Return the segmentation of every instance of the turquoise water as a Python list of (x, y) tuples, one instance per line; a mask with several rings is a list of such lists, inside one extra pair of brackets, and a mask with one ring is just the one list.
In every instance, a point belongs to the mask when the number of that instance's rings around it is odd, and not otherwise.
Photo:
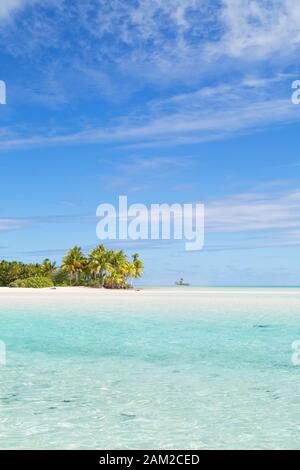
[(8, 364), (0, 367), (0, 449), (7, 449), (217, 449), (299, 449), (300, 413), (300, 367), (293, 366), (291, 344), (300, 338), (300, 291), (268, 291), (218, 289), (177, 293), (163, 292), (120, 293), (113, 302), (110, 298), (74, 296), (68, 303), (58, 298), (15, 300), (11, 297), (0, 300), (0, 339), (6, 342)]

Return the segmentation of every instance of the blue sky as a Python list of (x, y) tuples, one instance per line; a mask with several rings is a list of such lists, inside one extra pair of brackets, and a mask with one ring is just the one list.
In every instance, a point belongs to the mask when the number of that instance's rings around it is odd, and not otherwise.
[(97, 243), (95, 211), (100, 202), (117, 204), (119, 195), (128, 195), (129, 203), (204, 203), (206, 208), (205, 247), (201, 252), (185, 252), (183, 242), (141, 242), (116, 243), (130, 253), (139, 250), (146, 265), (144, 284), (171, 284), (182, 275), (194, 284), (215, 285), (300, 285), (300, 159), (299, 155), (300, 107), (291, 104), (292, 82), (300, 77), (300, 6), (293, 0), (126, 0), (42, 0), (0, 0), (0, 79), (7, 83), (7, 106), (0, 106), (0, 258), (33, 261), (49, 256), (59, 262), (64, 251), (75, 243), (86, 249)]

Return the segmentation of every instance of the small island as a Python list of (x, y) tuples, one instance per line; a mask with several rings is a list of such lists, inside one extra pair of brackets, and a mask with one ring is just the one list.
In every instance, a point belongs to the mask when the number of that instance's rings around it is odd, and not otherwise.
[(75, 246), (68, 251), (63, 258), (61, 266), (57, 266), (56, 263), (46, 259), (41, 263), (31, 263), (27, 264), (22, 262), (1, 260), (0, 265), (0, 287), (25, 288), (48, 288), (53, 287), (82, 286), (96, 288), (119, 289), (128, 289), (133, 288), (129, 280), (141, 278), (144, 268), (144, 266), (137, 253), (132, 255), (132, 260), (129, 260), (127, 255), (122, 251), (107, 250), (103, 245), (99, 245), (94, 248), (86, 255), (79, 246)]

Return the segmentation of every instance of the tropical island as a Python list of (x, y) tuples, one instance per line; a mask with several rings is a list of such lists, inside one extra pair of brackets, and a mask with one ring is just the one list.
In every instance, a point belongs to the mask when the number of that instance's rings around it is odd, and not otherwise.
[(82, 286), (96, 288), (119, 289), (128, 289), (133, 287), (129, 280), (141, 278), (144, 268), (144, 266), (137, 253), (132, 255), (132, 261), (129, 260), (127, 255), (122, 251), (107, 250), (103, 245), (99, 245), (94, 248), (86, 255), (79, 246), (75, 246), (68, 251), (63, 258), (61, 266), (57, 266), (55, 262), (51, 262), (48, 258), (41, 263), (27, 263), (2, 260), (0, 263), (0, 287), (29, 288), (46, 288), (53, 287)]

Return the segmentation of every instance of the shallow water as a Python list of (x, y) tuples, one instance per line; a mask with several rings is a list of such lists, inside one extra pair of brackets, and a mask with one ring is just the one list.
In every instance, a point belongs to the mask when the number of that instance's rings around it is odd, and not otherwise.
[(0, 339), (6, 342), (8, 364), (0, 367), (0, 448), (29, 449), (230, 449), (295, 449), (299, 448), (300, 414), (300, 368), (291, 364), (292, 342), (300, 339), (300, 290), (244, 289), (194, 290), (186, 291), (150, 291), (114, 298), (75, 299), (71, 301), (32, 299), (24, 300), (0, 299)]

